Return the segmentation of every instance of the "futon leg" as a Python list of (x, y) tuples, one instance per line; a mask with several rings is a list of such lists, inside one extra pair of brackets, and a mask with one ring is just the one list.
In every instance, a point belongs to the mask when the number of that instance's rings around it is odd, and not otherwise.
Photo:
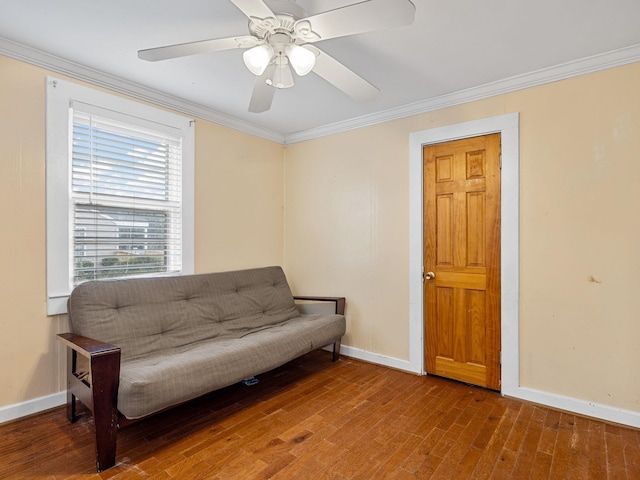
[(72, 392), (71, 380), (76, 369), (77, 352), (69, 348), (67, 350), (67, 364), (68, 368), (67, 377), (67, 399), (66, 412), (67, 418), (70, 423), (74, 423), (77, 419), (76, 410), (76, 396)]
[(339, 360), (340, 354), (340, 349), (341, 343), (340, 341), (336, 341), (333, 345), (333, 350), (332, 361), (335, 362)]
[(67, 399), (66, 412), (67, 418), (70, 423), (74, 423), (77, 419), (76, 410), (76, 398), (68, 388), (67, 393)]
[(116, 443), (118, 427), (117, 394), (119, 382), (120, 352), (116, 354), (98, 356), (91, 359), (92, 369), (92, 382), (93, 414), (96, 442), (96, 466), (98, 473), (115, 465), (116, 451)]

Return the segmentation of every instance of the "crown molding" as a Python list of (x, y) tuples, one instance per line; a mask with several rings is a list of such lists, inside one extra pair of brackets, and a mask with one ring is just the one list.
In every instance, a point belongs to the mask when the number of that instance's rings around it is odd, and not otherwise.
[(0, 54), (61, 74), (171, 109), (178, 112), (206, 120), (258, 137), (281, 144), (292, 144), (441, 109), (587, 74), (640, 61), (640, 44), (634, 45), (516, 76), (375, 113), (307, 130), (284, 134), (252, 124), (195, 103), (151, 89), (87, 67), (4, 38), (0, 36)]
[(608, 69), (640, 61), (640, 44), (631, 46), (527, 73), (511, 77), (479, 86), (431, 98), (426, 100), (332, 124), (286, 135), (285, 144), (296, 143), (407, 117), (441, 109), (516, 91)]
[(141, 85), (79, 64), (18, 43), (0, 36), (0, 54), (61, 74), (102, 87), (185, 114), (216, 123), (252, 135), (281, 144), (285, 143), (285, 135), (218, 112), (198, 104), (145, 87)]

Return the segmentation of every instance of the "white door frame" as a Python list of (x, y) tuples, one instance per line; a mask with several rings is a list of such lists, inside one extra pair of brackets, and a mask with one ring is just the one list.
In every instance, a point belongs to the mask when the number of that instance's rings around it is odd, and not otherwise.
[(409, 197), (410, 272), (409, 286), (410, 290), (409, 361), (411, 371), (424, 373), (423, 285), (422, 280), (423, 246), (423, 145), (494, 133), (501, 133), (501, 346), (502, 350), (501, 393), (505, 395), (605, 420), (640, 428), (640, 412), (628, 410), (565, 396), (520, 385), (519, 322), (519, 159), (519, 113), (513, 113), (414, 133), (410, 134)]
[(411, 370), (425, 373), (424, 363), (423, 288), (422, 274), (423, 256), (423, 149), (424, 145), (495, 133), (501, 133), (501, 346), (502, 350), (501, 393), (515, 397), (519, 386), (519, 113), (512, 113), (413, 133), (410, 135), (409, 196), (410, 249), (409, 284), (410, 291), (409, 360)]

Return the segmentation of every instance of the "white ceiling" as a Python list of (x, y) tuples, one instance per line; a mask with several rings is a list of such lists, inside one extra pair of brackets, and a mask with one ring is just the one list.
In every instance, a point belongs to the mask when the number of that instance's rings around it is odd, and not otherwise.
[[(152, 63), (137, 59), (139, 49), (249, 33), (247, 18), (229, 0), (0, 0), (0, 53), (59, 67), (58, 71), (81, 71), (86, 78), (100, 78), (103, 84), (123, 82), (120, 90), (140, 91), (170, 99), (167, 104), (185, 103), (192, 112), (199, 108), (212, 116), (282, 137), (381, 114), (475, 88), (514, 78), (543, 78), (546, 71), (575, 74), (577, 61), (591, 57), (591, 68), (600, 61), (624, 63), (640, 60), (640, 0), (412, 0), (416, 7), (415, 22), (411, 26), (318, 42), (317, 46), (381, 89), (378, 97), (369, 103), (359, 104), (313, 73), (297, 79), (295, 87), (277, 91), (270, 111), (258, 114), (247, 112), (255, 77), (244, 67), (241, 50), (231, 50)], [(359, 0), (296, 0), (310, 15), (351, 4)]]

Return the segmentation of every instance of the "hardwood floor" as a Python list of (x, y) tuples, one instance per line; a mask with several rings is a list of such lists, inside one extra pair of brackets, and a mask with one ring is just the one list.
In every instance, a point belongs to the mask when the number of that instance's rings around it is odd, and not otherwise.
[(189, 479), (442, 479), (640, 479), (640, 432), (506, 398), (494, 392), (434, 377), (420, 377), (342, 357), (338, 363), (330, 363), (330, 353), (318, 350), (261, 377), (256, 386), (236, 385), (121, 430), (118, 437), (117, 466), (100, 474), (95, 473), (93, 433), (90, 416), (86, 415), (73, 425), (68, 423), (62, 407), (0, 426), (0, 479), (74, 479), (85, 478), (122, 479), (126, 478)]

